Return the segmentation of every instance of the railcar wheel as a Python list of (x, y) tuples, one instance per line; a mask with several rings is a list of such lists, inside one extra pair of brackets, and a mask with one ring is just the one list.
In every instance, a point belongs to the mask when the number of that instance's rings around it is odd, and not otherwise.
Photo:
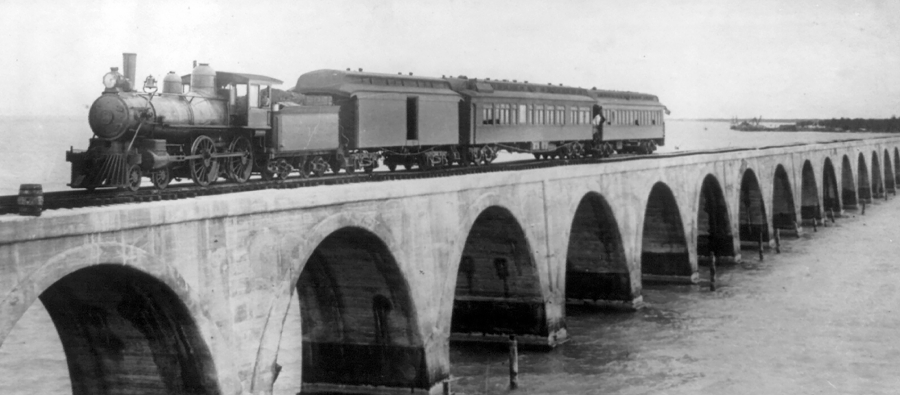
[(286, 179), (290, 174), (293, 170), (293, 168), (287, 160), (282, 158), (277, 160), (274, 165), (275, 166), (274, 173), (277, 178), (282, 181)]
[(650, 140), (648, 144), (649, 152), (651, 154), (657, 150), (657, 145), (654, 140)]
[(129, 168), (127, 175), (127, 178), (125, 188), (133, 192), (139, 191), (142, 176), (140, 167), (138, 165), (134, 165)]
[(404, 168), (408, 171), (412, 169), (415, 164), (415, 159), (414, 157), (410, 155), (405, 157), (403, 163)]
[(541, 154), (537, 153), (533, 153), (533, 155), (535, 159), (536, 160), (540, 160), (542, 156)]
[(214, 158), (216, 151), (215, 144), (211, 138), (205, 135), (201, 135), (195, 139), (191, 149), (191, 156), (201, 155), (201, 158), (190, 159), (190, 171), (192, 180), (198, 185), (205, 187), (215, 182), (219, 175), (219, 161)]
[(229, 145), (229, 153), (241, 153), (242, 155), (238, 157), (231, 157), (226, 159), (226, 173), (231, 180), (237, 183), (243, 183), (249, 180), (252, 173), (253, 161), (252, 145), (249, 140), (244, 137), (238, 137)]
[(306, 156), (299, 156), (294, 159), (296, 165), (295, 167), (298, 171), (301, 178), (308, 178), (310, 174), (311, 170), (311, 164)]
[(366, 174), (371, 174), (374, 170), (374, 164), (372, 165), (364, 166), (363, 169)]
[(150, 177), (153, 184), (158, 190), (164, 190), (168, 185), (171, 181), (170, 173), (168, 168), (164, 167), (150, 173)]
[(397, 163), (393, 161), (384, 161), (387, 163), (385, 163), (388, 168), (390, 172), (392, 172), (396, 171), (397, 165)]
[(480, 166), (484, 164), (483, 153), (482, 148), (480, 148), (470, 151), (469, 159), (474, 166)]
[(482, 159), (485, 165), (490, 164), (496, 158), (497, 152), (490, 146), (483, 146), (481, 149)]
[(320, 177), (324, 176), (329, 166), (328, 162), (324, 158), (320, 156), (316, 156), (309, 162), (312, 172), (316, 177)]

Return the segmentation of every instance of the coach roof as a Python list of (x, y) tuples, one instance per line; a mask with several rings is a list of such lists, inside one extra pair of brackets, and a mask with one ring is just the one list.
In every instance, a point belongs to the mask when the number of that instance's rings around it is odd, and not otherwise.
[(449, 95), (458, 96), (456, 92), (452, 91), (448, 82), (443, 79), (406, 75), (333, 70), (324, 69), (305, 73), (298, 78), (296, 86), (292, 90), (297, 93), (308, 94), (326, 94), (346, 96), (351, 96), (360, 92), (372, 92)]

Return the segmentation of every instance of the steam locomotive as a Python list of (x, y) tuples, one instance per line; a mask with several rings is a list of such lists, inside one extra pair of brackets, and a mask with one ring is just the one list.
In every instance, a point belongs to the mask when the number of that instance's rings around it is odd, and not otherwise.
[(664, 107), (654, 95), (527, 83), (519, 81), (470, 79), (464, 76), (435, 78), (354, 71), (320, 70), (302, 74), (291, 91), (303, 100), (279, 101), (272, 87), (283, 81), (261, 75), (215, 71), (207, 64), (195, 64), (191, 74), (179, 77), (172, 71), (165, 76), (161, 93), (153, 76), (147, 77), (141, 92), (134, 90), (136, 54), (125, 53), (123, 76), (115, 66), (103, 78), (105, 90), (90, 108), (89, 123), (94, 135), (85, 151), (70, 149), (65, 159), (72, 163), (71, 188), (117, 187), (137, 190), (146, 176), (161, 190), (174, 179), (189, 178), (204, 188), (222, 178), (243, 184), (255, 173), (266, 179), (284, 179), (296, 172), (303, 177), (324, 175), (327, 171), (370, 172), (382, 163), (394, 172), (398, 167), (427, 169), (449, 166), (476, 166), (490, 164), (500, 151), (532, 153), (536, 159), (605, 157), (617, 152), (651, 153), (665, 142)]

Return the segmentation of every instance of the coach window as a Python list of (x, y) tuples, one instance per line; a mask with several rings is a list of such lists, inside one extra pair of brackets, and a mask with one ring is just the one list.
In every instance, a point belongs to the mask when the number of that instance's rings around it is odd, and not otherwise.
[(249, 93), (248, 97), (248, 101), (250, 108), (259, 108), (259, 85), (250, 85)]
[(418, 140), (418, 97), (407, 97), (407, 140)]
[(485, 124), (492, 124), (492, 104), (486, 102), (483, 106), (482, 113), (483, 111), (482, 118), (482, 123)]
[(526, 124), (527, 122), (527, 114), (526, 105), (522, 104), (523, 105), (518, 105), (518, 123), (521, 124)]

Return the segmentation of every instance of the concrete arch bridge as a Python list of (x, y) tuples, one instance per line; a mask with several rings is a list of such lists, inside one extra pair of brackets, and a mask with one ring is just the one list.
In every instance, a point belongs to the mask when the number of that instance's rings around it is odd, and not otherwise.
[(48, 310), (65, 351), (74, 394), (254, 394), (340, 391), (437, 393), (450, 372), (449, 340), (494, 341), (515, 333), (520, 340), (550, 347), (566, 340), (566, 303), (595, 303), (639, 307), (643, 280), (698, 281), (699, 266), (714, 254), (720, 261), (741, 260), (742, 247), (770, 246), (777, 231), (786, 236), (799, 233), (812, 224), (895, 193), (900, 167), (900, 138), (885, 138), (814, 144), (431, 179), (254, 192), (172, 201), (45, 212), (42, 217), (0, 216), (0, 341), (4, 340), (28, 308), (39, 300)]

